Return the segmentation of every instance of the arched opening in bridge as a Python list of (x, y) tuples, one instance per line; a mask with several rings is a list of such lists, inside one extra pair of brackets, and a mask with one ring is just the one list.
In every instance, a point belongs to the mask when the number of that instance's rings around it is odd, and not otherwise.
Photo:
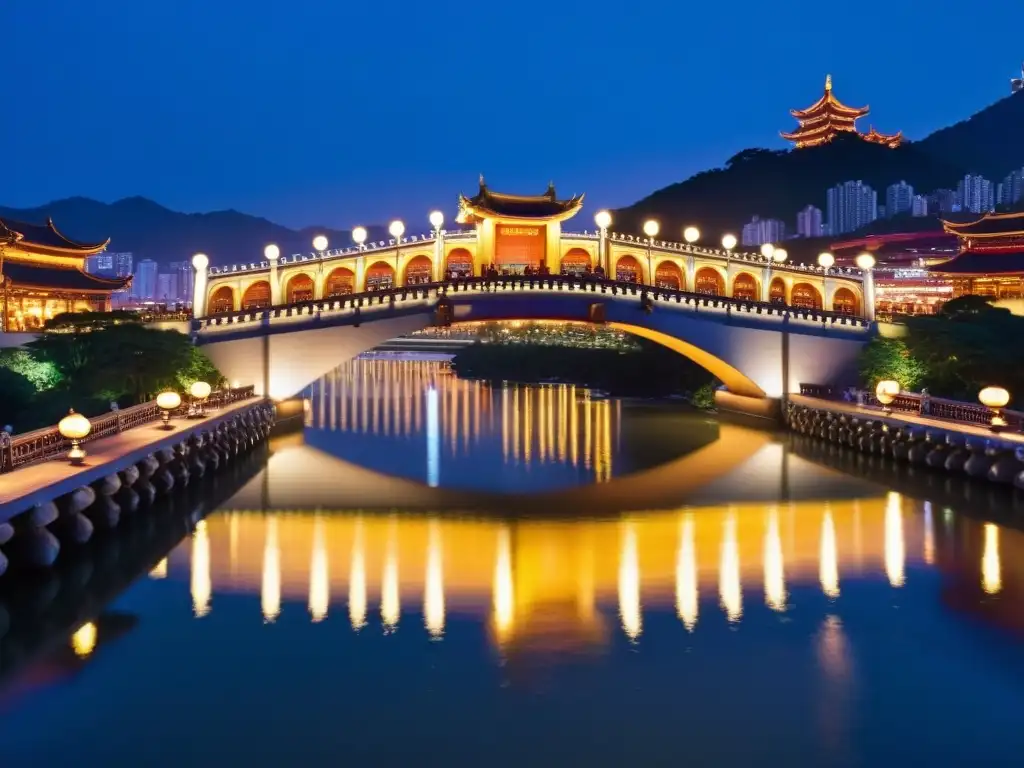
[(263, 309), (270, 306), (271, 302), (271, 297), (270, 282), (262, 280), (250, 285), (243, 294), (241, 302), (241, 310), (248, 310)]
[(300, 273), (290, 278), (287, 283), (285, 292), (286, 296), (286, 303), (290, 304), (312, 300), (314, 296), (314, 283), (312, 278), (308, 274)]
[(782, 305), (786, 304), (786, 288), (785, 281), (780, 277), (776, 277), (770, 282), (769, 293), (769, 302), (773, 304), (778, 304)]
[(371, 291), (388, 290), (394, 286), (395, 278), (395, 273), (393, 268), (387, 263), (381, 261), (373, 264), (367, 268), (366, 275), (366, 290)]
[(712, 267), (703, 267), (696, 272), (695, 279), (695, 289), (697, 293), (715, 296), (722, 296), (725, 292), (724, 281), (720, 273)]
[(209, 314), (216, 314), (230, 312), (234, 309), (234, 293), (232, 288), (228, 286), (221, 286), (214, 291), (210, 298), (209, 305)]
[(422, 255), (418, 255), (411, 259), (407, 264), (405, 268), (404, 285), (420, 285), (432, 282), (432, 263), (429, 257)]
[(855, 315), (859, 314), (858, 300), (854, 293), (848, 288), (843, 287), (837, 289), (833, 297), (833, 311), (846, 315)]
[(562, 274), (578, 275), (583, 274), (589, 270), (592, 266), (591, 256), (585, 249), (579, 248), (572, 248), (561, 258), (560, 270)]
[(803, 309), (822, 309), (822, 300), (821, 295), (815, 287), (807, 283), (799, 283), (793, 286), (791, 297), (791, 306)]
[(617, 260), (615, 270), (615, 279), (620, 282), (635, 283), (641, 282), (642, 274), (642, 269), (640, 264), (637, 259), (630, 255), (624, 255)]
[(759, 300), (758, 284), (754, 276), (746, 272), (741, 272), (734, 277), (733, 284), (732, 297), (739, 300), (752, 301)]
[(663, 261), (657, 265), (655, 273), (655, 284), (657, 287), (675, 290), (681, 290), (683, 286), (683, 274), (681, 268), (675, 263), (671, 261)]
[(472, 255), (469, 250), (462, 248), (455, 248), (450, 251), (447, 257), (445, 271), (447, 276), (455, 278), (473, 276), (473, 262)]
[(355, 286), (355, 274), (351, 269), (344, 267), (338, 267), (331, 271), (328, 276), (325, 283), (325, 297), (330, 298), (352, 294)]

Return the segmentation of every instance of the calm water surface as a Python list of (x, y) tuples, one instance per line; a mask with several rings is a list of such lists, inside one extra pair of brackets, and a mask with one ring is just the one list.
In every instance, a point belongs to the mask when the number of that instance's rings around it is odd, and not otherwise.
[[(10, 628), (0, 642), (0, 765), (670, 765), (1017, 765), (1024, 748), (1018, 714), (1024, 706), (1024, 532), (1007, 521), (1012, 499), (989, 501), (985, 512), (828, 468), (790, 449), (789, 441), (664, 408), (602, 400), (563, 386), (490, 388), (453, 379), (441, 365), (370, 362), (345, 366), (311, 389), (304, 434), (281, 440), (225, 488), (210, 515), (196, 493), (83, 552), (56, 580), (6, 595)], [(538, 492), (497, 510), (433, 505), (510, 489)], [(403, 504), (370, 508), (364, 501), (391, 496)]]

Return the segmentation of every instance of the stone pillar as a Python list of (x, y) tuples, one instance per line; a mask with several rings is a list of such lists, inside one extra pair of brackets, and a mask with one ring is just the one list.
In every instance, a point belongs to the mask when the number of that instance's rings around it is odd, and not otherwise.
[(873, 322), (875, 319), (875, 294), (873, 273), (873, 269), (863, 271), (863, 295), (864, 301), (863, 316), (866, 321)]
[(270, 300), (272, 306), (277, 306), (281, 304), (281, 288), (278, 271), (280, 257), (270, 260)]
[(770, 300), (770, 293), (772, 277), (772, 270), (770, 265), (769, 265), (762, 268), (761, 295), (760, 300), (767, 304)]
[(436, 233), (434, 248), (434, 255), (432, 273), (432, 281), (437, 282), (443, 278), (443, 273), (445, 262), (444, 235), (444, 230), (438, 230)]
[(205, 317), (207, 308), (208, 290), (208, 258), (203, 254), (196, 254), (192, 260), (194, 271), (193, 304), (193, 317), (197, 319)]
[(355, 272), (353, 289), (354, 293), (361, 293), (366, 290), (365, 285), (366, 257), (362, 254), (355, 259)]
[(607, 238), (608, 236), (607, 229), (601, 228), (599, 232), (598, 247), (598, 251), (596, 263), (604, 269), (606, 277), (610, 276), (610, 266), (607, 249)]

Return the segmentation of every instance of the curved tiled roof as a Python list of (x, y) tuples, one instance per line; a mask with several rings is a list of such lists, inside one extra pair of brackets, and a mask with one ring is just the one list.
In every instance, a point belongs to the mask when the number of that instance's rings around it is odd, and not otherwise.
[(1002, 236), (1014, 234), (1024, 234), (1024, 212), (1013, 212), (1000, 214), (987, 214), (973, 221), (967, 222), (955, 222), (943, 220), (942, 223), (946, 231), (960, 236), (979, 237), (985, 237)]
[(965, 251), (952, 259), (932, 266), (927, 269), (931, 272), (940, 274), (961, 275), (1003, 275), (1024, 274), (1024, 252), (1008, 253), (981, 253), (969, 251)]
[(99, 243), (85, 243), (73, 240), (62, 234), (56, 227), (50, 217), (44, 225), (32, 224), (11, 219), (0, 217), (0, 232), (13, 233), (15, 241), (44, 248), (53, 248), (68, 251), (76, 251), (86, 255), (100, 251), (109, 243), (109, 239)]
[(75, 268), (65, 268), (32, 264), (7, 260), (3, 265), (3, 276), (10, 280), (14, 287), (85, 292), (110, 292), (125, 288), (131, 281), (131, 277), (110, 279), (90, 275)]

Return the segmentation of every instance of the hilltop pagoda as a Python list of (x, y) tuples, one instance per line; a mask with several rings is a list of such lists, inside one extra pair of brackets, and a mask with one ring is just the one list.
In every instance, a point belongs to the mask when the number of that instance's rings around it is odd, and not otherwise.
[(844, 105), (833, 95), (831, 75), (827, 75), (824, 94), (817, 102), (803, 110), (791, 110), (791, 114), (798, 120), (800, 126), (796, 131), (789, 133), (782, 132), (780, 136), (795, 143), (796, 148), (812, 147), (830, 142), (841, 133), (852, 133), (866, 141), (894, 148), (902, 143), (902, 131), (895, 134), (883, 134), (871, 127), (867, 134), (857, 131), (856, 120), (869, 115), (870, 107), (855, 108)]
[(974, 294), (996, 298), (1024, 298), (1024, 211), (1011, 213), (987, 214), (976, 220), (967, 222), (942, 221), (944, 230), (959, 239), (959, 253), (951, 259), (929, 267), (930, 272), (948, 276), (954, 280), (954, 295)]
[(64, 312), (95, 311), (110, 311), (112, 293), (130, 286), (131, 278), (106, 279), (85, 273), (85, 259), (104, 250), (109, 242), (85, 243), (73, 240), (61, 233), (49, 218), (44, 226), (0, 218), (0, 279), (2, 283), (3, 331), (30, 331), (40, 328), (46, 320)]

